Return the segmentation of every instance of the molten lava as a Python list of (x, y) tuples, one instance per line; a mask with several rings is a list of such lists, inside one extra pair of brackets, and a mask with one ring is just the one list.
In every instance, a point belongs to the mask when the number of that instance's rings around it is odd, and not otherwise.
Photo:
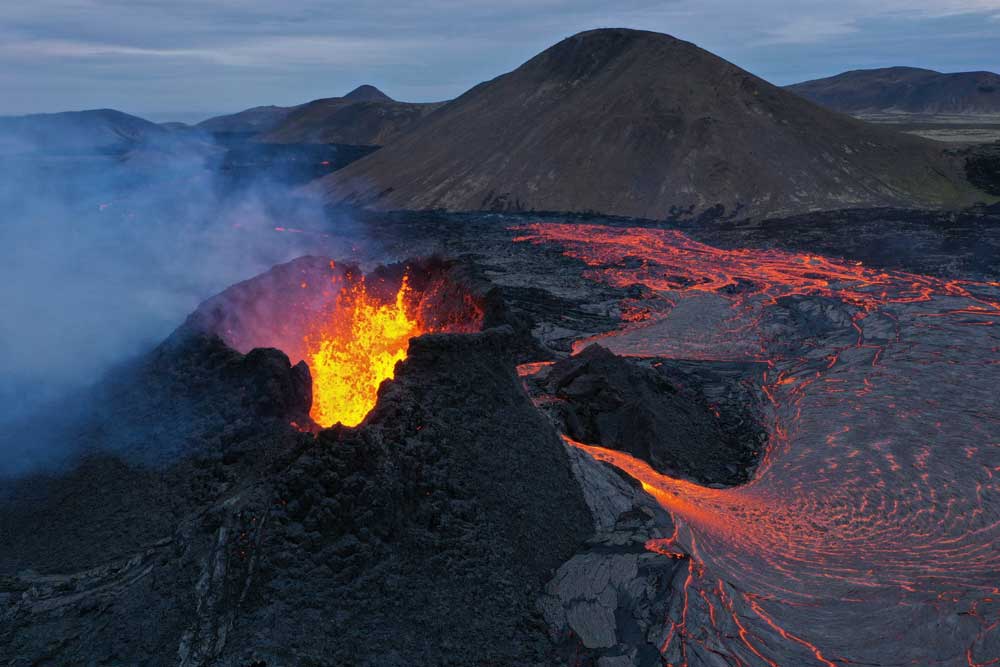
[(629, 454), (566, 440), (568, 444), (627, 473), (675, 519), (675, 535), (646, 542), (648, 551), (689, 561), (675, 582), (659, 645), (664, 665), (784, 666), (872, 664), (966, 666), (1000, 665), (1000, 402), (1000, 284), (871, 269), (857, 262), (777, 250), (714, 248), (673, 230), (541, 223), (519, 227), (517, 241), (561, 246), (564, 254), (586, 264), (585, 277), (620, 288), (643, 285), (649, 295), (641, 304), (622, 304), (622, 328), (577, 341), (575, 351), (598, 337), (607, 348), (624, 355), (765, 362), (769, 368), (762, 391), (768, 400), (768, 448), (754, 480), (740, 487), (715, 489), (663, 475)]
[(396, 363), (406, 358), (410, 339), (426, 333), (472, 333), (481, 330), (484, 321), (483, 300), (470, 290), (458, 265), (437, 259), (414, 259), (409, 262), (378, 267), (366, 275), (359, 266), (320, 257), (306, 256), (276, 267), (252, 279), (233, 286), (202, 304), (189, 320), (188, 327), (221, 337), (229, 346), (245, 354), (255, 348), (278, 348), (293, 362), (305, 361), (312, 379), (312, 423), (295, 426), (307, 431), (340, 423), (347, 426), (359, 425), (376, 403), (379, 384), (394, 377)]
[(405, 275), (393, 301), (383, 303), (369, 292), (363, 279), (340, 292), (337, 301), (337, 309), (305, 338), (307, 361), (313, 378), (313, 401), (311, 416), (316, 423), (324, 427), (339, 423), (349, 426), (358, 425), (376, 404), (378, 388), (384, 380), (393, 378), (396, 363), (406, 358), (409, 340), (427, 331), (415, 313), (414, 300), (408, 279)]

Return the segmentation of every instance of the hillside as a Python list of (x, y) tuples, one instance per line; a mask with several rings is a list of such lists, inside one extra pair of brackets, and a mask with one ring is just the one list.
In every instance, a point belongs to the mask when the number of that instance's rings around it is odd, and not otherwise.
[(292, 107), (269, 106), (254, 107), (234, 114), (212, 118), (198, 124), (198, 128), (216, 133), (235, 133), (255, 135), (258, 141), (277, 144), (346, 144), (360, 146), (381, 146), (399, 136), (440, 105), (402, 102), (394, 100), (374, 86), (365, 84), (340, 97), (325, 98)]
[(30, 115), (11, 117), (0, 117), (0, 152), (57, 151), (67, 153), (126, 150), (148, 140), (167, 137), (169, 130), (157, 124), (135, 116), (111, 109), (93, 110)]
[(906, 67), (849, 71), (835, 76), (791, 85), (787, 89), (827, 108), (850, 113), (891, 111), (921, 114), (1000, 114), (1000, 75), (989, 72), (942, 73), (931, 70)]
[(297, 107), (260, 139), (266, 143), (331, 143), (361, 145), (385, 145), (410, 130), (429, 113), (440, 107), (441, 103), (410, 103), (393, 100), (373, 86), (361, 86), (343, 97), (316, 100)]
[(742, 216), (857, 206), (915, 204), (930, 206), (965, 202), (980, 197), (964, 180), (959, 165), (934, 144), (830, 112), (773, 85), (689, 43), (661, 34), (621, 28), (583, 32), (551, 47), (512, 72), (477, 86), (443, 107), (398, 141), (311, 186), (330, 202), (382, 209), (515, 210), (591, 211), (656, 219), (705, 213)]
[(197, 128), (212, 132), (247, 133), (257, 133), (269, 131), (276, 126), (297, 107), (283, 107), (270, 105), (255, 107), (232, 114), (210, 118), (197, 124)]

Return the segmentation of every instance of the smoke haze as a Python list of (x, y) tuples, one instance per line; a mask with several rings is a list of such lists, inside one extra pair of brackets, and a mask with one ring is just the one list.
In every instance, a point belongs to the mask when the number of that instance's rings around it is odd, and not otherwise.
[[(109, 367), (145, 351), (168, 335), (202, 300), (233, 283), (250, 277), (274, 265), (304, 254), (343, 255), (344, 239), (358, 235), (350, 220), (340, 220), (333, 231), (319, 204), (297, 196), (277, 171), (251, 180), (250, 184), (233, 185), (220, 167), (224, 149), (204, 135), (156, 132), (124, 150), (103, 147), (59, 153), (60, 137), (46, 134), (45, 146), (19, 144), (0, 158), (0, 366), (0, 424), (23, 418), (60, 395), (94, 384)], [(311, 230), (303, 233), (281, 232), (275, 228)], [(80, 136), (65, 137), (65, 145), (72, 145)]]

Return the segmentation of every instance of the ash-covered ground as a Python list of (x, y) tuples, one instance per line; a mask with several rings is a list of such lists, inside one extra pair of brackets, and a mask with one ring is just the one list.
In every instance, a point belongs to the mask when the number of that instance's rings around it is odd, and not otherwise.
[(391, 258), (445, 257), (449, 278), (481, 303), (483, 331), (418, 337), (367, 419), (358, 427), (300, 433), (311, 398), (308, 369), (276, 350), (235, 351), (195, 317), (155, 350), (104, 379), (85, 397), (69, 398), (57, 415), (19, 424), (6, 438), (62, 438), (78, 455), (63, 467), (4, 482), (0, 494), (0, 652), (7, 665), (211, 665), (269, 667), (292, 665), (705, 665), (988, 664), (1000, 654), (995, 601), (998, 576), (997, 333), (1000, 210), (978, 209), (955, 215), (912, 211), (851, 211), (745, 224), (706, 220), (672, 227), (634, 220), (551, 216), (388, 214), (361, 221), (380, 247), (378, 256), (338, 258), (366, 263)]

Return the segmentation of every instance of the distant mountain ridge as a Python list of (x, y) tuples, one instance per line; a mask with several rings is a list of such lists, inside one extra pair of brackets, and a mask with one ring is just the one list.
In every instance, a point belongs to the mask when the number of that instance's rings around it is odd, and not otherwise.
[(1000, 75), (987, 71), (951, 73), (943, 73), (932, 70), (908, 67), (887, 68), (849, 71), (835, 76), (790, 85), (787, 89), (829, 109), (851, 113), (892, 111), (922, 114), (1000, 114)]
[(969, 202), (981, 195), (965, 181), (960, 163), (930, 142), (830, 112), (773, 85), (689, 43), (662, 34), (624, 29), (588, 31), (563, 40), (513, 71), (478, 85), (438, 110), (389, 145), (310, 186), (330, 202), (379, 209), (514, 210), (591, 212), (658, 219), (705, 214), (735, 216), (767, 215), (856, 206), (909, 205), (934, 206)]
[(92, 110), (0, 117), (0, 151), (6, 152), (51, 151), (72, 152), (110, 150), (123, 150), (152, 139), (165, 137), (170, 133), (167, 128), (142, 118), (111, 109)]
[(384, 145), (408, 130), (441, 104), (400, 102), (393, 99), (374, 86), (365, 84), (358, 87), (341, 97), (325, 98), (290, 107), (266, 106), (251, 108), (238, 113), (209, 119), (198, 124), (198, 128), (212, 132), (248, 133), (257, 134), (260, 142), (282, 144), (309, 144), (332, 143), (365, 146)]
[(254, 133), (265, 132), (273, 128), (297, 107), (283, 107), (271, 105), (250, 108), (240, 112), (210, 118), (202, 121), (194, 127), (211, 132), (227, 132)]

